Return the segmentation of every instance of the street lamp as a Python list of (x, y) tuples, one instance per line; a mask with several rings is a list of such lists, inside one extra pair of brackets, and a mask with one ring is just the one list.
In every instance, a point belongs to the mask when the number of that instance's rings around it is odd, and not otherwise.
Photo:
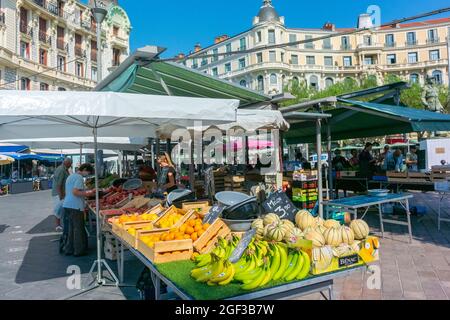
[(101, 43), (101, 26), (108, 12), (106, 9), (106, 5), (104, 1), (100, 0), (94, 0), (94, 4), (92, 8), (91, 9), (92, 14), (97, 24), (97, 79), (97, 83), (100, 83), (102, 79), (102, 66)]

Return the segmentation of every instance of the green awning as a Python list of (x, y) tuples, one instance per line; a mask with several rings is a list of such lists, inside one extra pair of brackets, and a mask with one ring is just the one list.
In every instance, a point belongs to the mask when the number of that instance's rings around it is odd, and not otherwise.
[(165, 95), (207, 98), (230, 99), (236, 99), (241, 102), (240, 107), (247, 107), (257, 105), (262, 103), (270, 104), (271, 97), (224, 80), (219, 79), (186, 67), (178, 63), (158, 61), (156, 56), (142, 62), (142, 56), (146, 51), (138, 51), (137, 53), (129, 57), (118, 70), (115, 71), (97, 86), (96, 91), (109, 91), (142, 94), (159, 95)]
[[(328, 120), (331, 127), (331, 131), (332, 141), (356, 138), (362, 138), (395, 134), (425, 131), (450, 131), (450, 115), (442, 114), (405, 107), (341, 99), (337, 99), (340, 103), (337, 108), (326, 112), (333, 116)], [(316, 127), (315, 122), (299, 122), (291, 125), (291, 128), (284, 136), (289, 144), (314, 142), (316, 138)], [(322, 127), (322, 137), (326, 140), (327, 128), (325, 121)]]

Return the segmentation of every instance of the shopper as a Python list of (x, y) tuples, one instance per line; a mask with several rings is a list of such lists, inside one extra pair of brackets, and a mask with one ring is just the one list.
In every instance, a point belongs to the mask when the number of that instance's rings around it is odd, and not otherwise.
[(395, 151), (388, 154), (385, 159), (384, 166), (385, 167), (387, 171), (395, 171), (399, 172), (403, 171), (403, 155), (401, 150), (400, 149), (396, 149)]
[(376, 161), (373, 157), (371, 152), (373, 147), (372, 143), (368, 142), (365, 146), (364, 150), (360, 153), (358, 158), (360, 167), (360, 173), (361, 177), (367, 178), (371, 178), (374, 171), (374, 165)]
[(60, 233), (63, 229), (62, 226), (65, 223), (61, 223), (63, 212), (62, 206), (65, 195), (65, 187), (66, 181), (69, 176), (69, 169), (72, 165), (72, 158), (65, 158), (63, 162), (55, 171), (53, 178), (52, 190), (53, 204), (53, 208), (54, 214), (56, 218), (56, 231)]
[(176, 180), (176, 171), (174, 166), (168, 153), (165, 153), (158, 157), (158, 163), (160, 167), (160, 172), (158, 178), (158, 191), (162, 193), (165, 192), (169, 193), (177, 189)]
[(417, 147), (413, 146), (410, 148), (410, 152), (407, 154), (406, 159), (406, 164), (408, 168), (409, 171), (414, 172), (419, 172), (418, 163)]
[(352, 149), (351, 152), (351, 156), (352, 156), (349, 161), (350, 166), (353, 168), (355, 168), (359, 166), (359, 160), (358, 153), (357, 149)]
[(332, 161), (332, 166), (335, 171), (343, 171), (350, 166), (348, 160), (344, 157), (342, 156), (341, 151), (342, 150), (335, 150), (335, 156), (333, 160)]
[(94, 172), (92, 165), (88, 164), (84, 164), (79, 167), (77, 172), (69, 176), (66, 182), (66, 186), (65, 186), (67, 193), (63, 204), (64, 210), (64, 214), (67, 215), (68, 221), (68, 231), (64, 246), (64, 253), (67, 255), (73, 255), (76, 257), (82, 256), (87, 253), (88, 243), (84, 222), (85, 198), (86, 194), (85, 187), (84, 178)]

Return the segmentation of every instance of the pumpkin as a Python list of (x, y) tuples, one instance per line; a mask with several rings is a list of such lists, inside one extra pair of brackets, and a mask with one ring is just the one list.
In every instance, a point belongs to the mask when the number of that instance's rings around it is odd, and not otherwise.
[(363, 220), (359, 220), (361, 219), (357, 220), (353, 220), (350, 225), (350, 227), (352, 230), (354, 234), (354, 238), (357, 240), (363, 240), (367, 238), (369, 234), (370, 230), (368, 224)]
[(331, 265), (334, 255), (332, 248), (328, 246), (323, 246), (325, 247), (318, 248), (314, 248), (312, 251), (312, 262), (315, 268), (320, 271), (325, 271)]
[(329, 219), (324, 222), (324, 227), (328, 229), (335, 228), (339, 228), (341, 226), (339, 222), (333, 219)]
[(321, 233), (321, 234), (325, 234), (323, 233), (327, 230), (323, 225), (319, 225), (314, 229), (317, 231)]
[(295, 220), (297, 227), (304, 231), (305, 230), (309, 227), (315, 228), (317, 226), (317, 222), (315, 218), (312, 216), (310, 212), (304, 210), (297, 213)]
[(286, 228), (287, 231), (289, 231), (295, 228), (295, 224), (291, 221), (286, 219), (282, 220), (281, 221), (282, 226)]
[(263, 221), (265, 226), (275, 224), (279, 224), (281, 221), (280, 217), (277, 215), (273, 213), (270, 213), (265, 216)]
[(271, 225), (268, 227), (266, 237), (271, 240), (278, 242), (281, 242), (284, 238), (286, 233), (282, 226), (279, 224), (275, 225)]
[(256, 219), (252, 224), (252, 229), (256, 229), (256, 234), (259, 236), (263, 236), (264, 234), (264, 224), (263, 219)]
[(312, 244), (314, 248), (318, 248), (324, 246), (325, 244), (325, 239), (323, 235), (321, 233), (314, 230), (308, 231), (310, 232), (305, 233), (305, 239), (308, 240), (312, 241)]
[(354, 233), (351, 228), (350, 228), (346, 226), (342, 226), (340, 229), (341, 234), (342, 238), (342, 243), (346, 244), (351, 245), (354, 243), (355, 237)]
[(317, 216), (316, 219), (316, 224), (319, 226), (323, 226), (325, 221), (319, 216)]
[(285, 234), (284, 240), (288, 243), (296, 243), (299, 239), (303, 239), (304, 235), (302, 231), (301, 230), (297, 228), (294, 228)]
[(342, 234), (340, 229), (334, 228), (330, 228), (332, 229), (327, 229), (324, 233), (324, 237), (327, 245), (333, 246), (339, 246), (342, 242)]

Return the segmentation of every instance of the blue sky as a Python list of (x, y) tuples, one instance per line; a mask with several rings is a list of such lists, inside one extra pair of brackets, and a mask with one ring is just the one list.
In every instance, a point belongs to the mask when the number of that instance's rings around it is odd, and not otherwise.
[[(197, 42), (204, 46), (210, 45), (214, 40), (215, 36), (223, 34), (233, 35), (249, 29), (252, 24), (252, 19), (257, 13), (263, 0), (173, 0), (169, 1), (131, 0), (119, 0), (120, 5), (126, 10), (131, 20), (133, 28), (131, 36), (131, 50), (150, 44), (164, 47), (168, 49), (163, 57), (170, 57), (180, 52), (189, 52)], [(358, 14), (365, 12), (370, 5), (378, 5), (381, 9), (381, 20), (385, 22), (449, 6), (449, 0), (337, 0), (318, 0), (314, 1), (296, 0), (273, 0), (273, 3), (279, 14), (285, 16), (287, 27), (320, 27), (327, 21), (331, 21), (339, 27), (355, 27)], [(435, 17), (450, 16), (449, 13)]]

